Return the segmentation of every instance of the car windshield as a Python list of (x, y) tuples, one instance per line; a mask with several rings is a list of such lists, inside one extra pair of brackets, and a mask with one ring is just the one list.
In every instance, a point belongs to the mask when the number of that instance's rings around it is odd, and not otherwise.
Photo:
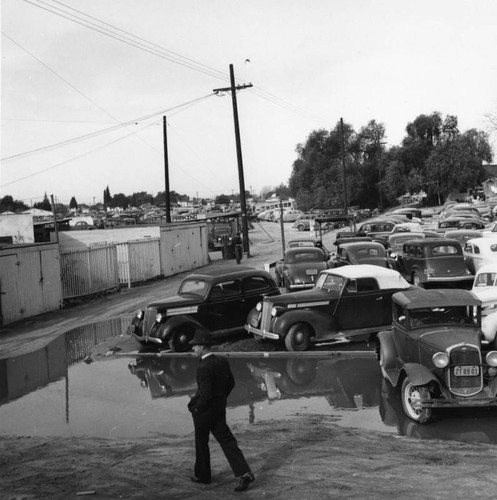
[(442, 306), (444, 307), (423, 308), (411, 310), (409, 314), (411, 328), (423, 327), (432, 325), (451, 324), (474, 325), (475, 319), (472, 308), (465, 306)]
[(347, 281), (343, 277), (325, 273), (322, 273), (319, 277), (316, 283), (315, 288), (317, 288), (329, 291), (340, 291), (344, 285), (345, 281)]
[(208, 283), (202, 280), (186, 279), (181, 285), (178, 294), (180, 295), (191, 294), (198, 295), (205, 298), (208, 288)]
[(436, 245), (438, 246), (433, 246), (431, 249), (431, 255), (437, 257), (435, 256), (440, 256), (453, 255), (458, 254), (458, 248), (452, 245)]
[(319, 249), (304, 249), (303, 247), (302, 251), (297, 252), (293, 253), (287, 255), (287, 263), (312, 262), (318, 261), (324, 259), (323, 252)]

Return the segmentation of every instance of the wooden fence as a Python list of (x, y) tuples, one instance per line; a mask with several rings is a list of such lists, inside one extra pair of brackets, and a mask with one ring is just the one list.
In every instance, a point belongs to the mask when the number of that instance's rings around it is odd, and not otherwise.
[(92, 294), (116, 288), (160, 276), (170, 276), (209, 264), (209, 260), (205, 222), (193, 223), (160, 227), (160, 238), (155, 237), (116, 243), (95, 243), (84, 247), (59, 249), (57, 244), (10, 245), (0, 249), (0, 325), (4, 325), (42, 313), (54, 310), (63, 306), (63, 300)]
[(134, 283), (153, 278), (161, 274), (160, 263), (160, 238), (149, 238), (151, 239), (130, 241), (116, 244), (118, 265), (118, 276), (120, 284), (127, 284), (129, 288)]
[(62, 298), (59, 259), (59, 252), (56, 244), (47, 243), (41, 244), (10, 245), (0, 249), (0, 324), (7, 324), (62, 307)]
[(63, 293), (63, 298), (66, 299), (95, 293), (111, 289), (119, 286), (116, 245), (112, 244), (104, 244), (100, 245), (96, 245), (90, 248), (80, 248), (67, 250), (60, 254), (61, 262), (61, 274)]

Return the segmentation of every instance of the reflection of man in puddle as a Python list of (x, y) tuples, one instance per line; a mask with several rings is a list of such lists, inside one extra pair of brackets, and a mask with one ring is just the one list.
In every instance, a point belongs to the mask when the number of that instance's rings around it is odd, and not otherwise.
[(211, 432), (219, 443), (235, 475), (240, 480), (234, 491), (244, 491), (255, 478), (251, 471), (237, 442), (226, 422), (226, 412), (227, 398), (234, 386), (234, 379), (228, 362), (225, 358), (216, 356), (210, 351), (211, 339), (209, 332), (198, 328), (190, 344), (194, 346), (195, 354), (201, 358), (197, 371), (197, 391), (187, 406), (193, 417), (195, 432), (196, 460), (194, 470), (195, 475), (191, 479), (195, 482), (207, 484), (211, 482), (210, 452), (208, 443)]

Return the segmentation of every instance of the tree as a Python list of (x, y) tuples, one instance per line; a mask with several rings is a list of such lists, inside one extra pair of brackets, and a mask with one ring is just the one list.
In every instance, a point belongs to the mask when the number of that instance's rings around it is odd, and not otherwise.
[(28, 207), (23, 201), (13, 200), (12, 196), (7, 195), (0, 199), (0, 213), (5, 211), (18, 212), (23, 211), (28, 209)]
[(138, 207), (142, 205), (148, 204), (152, 204), (154, 200), (154, 197), (146, 192), (136, 192), (138, 193), (133, 193), (129, 198), (129, 202), (131, 206)]
[(37, 208), (41, 210), (50, 211), (51, 211), (51, 205), (49, 201), (46, 192), (44, 195), (44, 198), (42, 202), (38, 202), (33, 204), (33, 208)]
[(108, 186), (104, 189), (103, 196), (103, 202), (104, 206), (108, 206), (112, 199), (109, 188), (109, 186)]
[(222, 205), (229, 205), (231, 200), (232, 199), (228, 196), (224, 194), (220, 194), (222, 195), (218, 195), (215, 199), (215, 204)]
[[(293, 164), (292, 171), (289, 181), (290, 194), (295, 198), (299, 207), (305, 211), (315, 207), (323, 208), (342, 207), (344, 199), (344, 176), (342, 161), (342, 143), (341, 124), (339, 121), (333, 130), (329, 131), (322, 129), (311, 132), (305, 144), (298, 144), (296, 150), (298, 157)], [(357, 171), (355, 167), (352, 146), (355, 133), (351, 125), (344, 123), (344, 137), (347, 173), (347, 200), (351, 201), (351, 193), (355, 191), (357, 184)]]
[(117, 193), (119, 194), (114, 195), (111, 200), (109, 204), (109, 207), (126, 209), (129, 205), (129, 201), (127, 196), (122, 193)]
[(69, 208), (75, 210), (77, 210), (78, 206), (78, 204), (74, 196), (73, 196), (70, 201)]

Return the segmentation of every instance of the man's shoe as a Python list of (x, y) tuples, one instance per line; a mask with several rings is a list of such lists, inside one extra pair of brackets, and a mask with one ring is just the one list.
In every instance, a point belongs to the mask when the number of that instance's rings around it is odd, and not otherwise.
[(203, 480), (195, 476), (191, 476), (190, 478), (192, 482), (204, 484), (210, 484), (211, 481), (209, 480)]
[(255, 480), (255, 476), (250, 472), (247, 473), (240, 477), (239, 484), (233, 490), (239, 492), (244, 491), (248, 488), (249, 484)]

